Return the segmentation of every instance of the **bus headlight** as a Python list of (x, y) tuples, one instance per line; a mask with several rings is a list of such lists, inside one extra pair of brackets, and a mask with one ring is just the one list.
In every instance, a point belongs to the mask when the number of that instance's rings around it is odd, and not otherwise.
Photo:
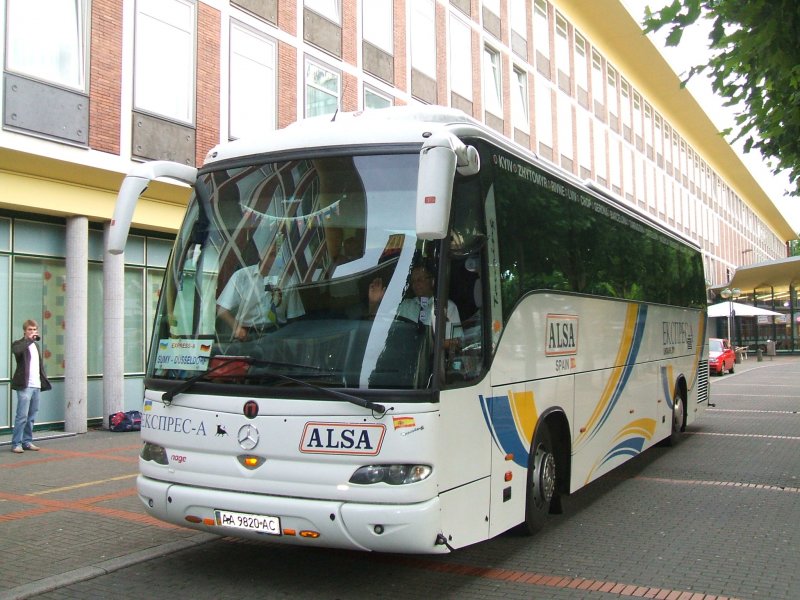
[(165, 465), (169, 464), (166, 449), (160, 446), (149, 442), (145, 442), (139, 457), (146, 461), (153, 461), (158, 464)]
[(390, 465), (369, 465), (361, 467), (354, 472), (349, 481), (351, 484), (365, 484), (386, 483), (392, 485), (400, 485), (413, 483), (421, 481), (427, 478), (432, 473), (432, 468), (428, 465), (402, 464), (392, 464)]

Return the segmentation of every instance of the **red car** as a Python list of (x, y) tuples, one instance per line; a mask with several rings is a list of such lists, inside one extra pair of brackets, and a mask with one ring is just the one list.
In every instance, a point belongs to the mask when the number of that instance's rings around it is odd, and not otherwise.
[(734, 373), (735, 355), (735, 351), (731, 346), (729, 340), (718, 338), (709, 338), (709, 373), (722, 375), (727, 372)]

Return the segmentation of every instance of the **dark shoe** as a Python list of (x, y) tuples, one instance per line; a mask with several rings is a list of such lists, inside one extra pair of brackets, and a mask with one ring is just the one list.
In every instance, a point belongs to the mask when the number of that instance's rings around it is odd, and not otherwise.
[(23, 450), (30, 451), (39, 451), (40, 449), (39, 447), (31, 443), (27, 445), (23, 446)]
[(19, 445), (15, 446), (13, 446), (11, 450), (14, 453), (20, 454), (24, 452), (23, 448)]

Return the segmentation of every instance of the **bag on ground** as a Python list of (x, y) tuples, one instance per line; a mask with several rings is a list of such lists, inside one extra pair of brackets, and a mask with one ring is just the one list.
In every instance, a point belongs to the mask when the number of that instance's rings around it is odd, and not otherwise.
[(116, 432), (139, 431), (141, 428), (141, 415), (140, 411), (132, 410), (125, 412), (119, 412), (109, 415), (109, 431)]

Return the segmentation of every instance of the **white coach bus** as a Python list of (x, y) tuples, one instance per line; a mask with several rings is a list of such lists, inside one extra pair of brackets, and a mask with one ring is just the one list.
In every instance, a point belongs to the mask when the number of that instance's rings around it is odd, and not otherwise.
[(487, 539), (516, 526), (530, 533), (541, 528), (548, 514), (560, 512), (561, 499), (659, 442), (671, 443), (708, 405), (706, 294), (700, 249), (605, 193), (542, 161), (461, 112), (437, 107), (401, 107), (305, 120), (257, 140), (239, 140), (213, 148), (201, 169), (160, 161), (139, 165), (123, 182), (109, 237), (109, 251), (123, 251), (137, 197), (153, 178), (173, 178), (193, 186), (193, 194), (168, 263), (154, 325), (145, 382), (138, 493), (148, 512), (159, 519), (207, 532), (293, 544), (408, 553), (443, 553)]

